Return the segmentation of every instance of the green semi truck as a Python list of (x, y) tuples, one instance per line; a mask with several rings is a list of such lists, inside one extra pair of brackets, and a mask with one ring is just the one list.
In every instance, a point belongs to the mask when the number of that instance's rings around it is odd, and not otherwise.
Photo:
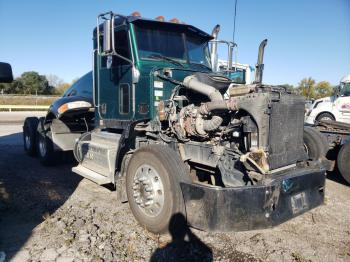
[[(320, 156), (311, 156), (304, 144), (304, 99), (281, 88), (262, 84), (262, 55), (266, 40), (261, 44), (255, 82), (248, 85), (236, 84), (229, 78), (212, 70), (209, 46), (214, 37), (193, 26), (172, 21), (144, 19), (138, 15), (128, 16), (108, 12), (98, 15), (97, 26), (93, 32), (93, 101), (69, 99), (50, 109), (46, 117), (39, 120), (27, 119), (24, 128), (24, 137), (37, 145), (38, 153), (44, 160), (50, 159), (55, 151), (73, 150), (78, 165), (73, 168), (74, 172), (99, 184), (113, 184), (121, 201), (128, 201), (132, 212), (141, 225), (153, 232), (160, 233), (167, 231), (170, 219), (177, 213), (183, 213), (189, 225), (203, 230), (216, 231), (247, 230), (270, 227), (286, 221), (322, 204), (324, 199), (325, 179), (325, 170)], [(35, 147), (31, 146), (27, 151), (34, 155)], [(317, 139), (318, 134), (310, 133), (309, 137)]]

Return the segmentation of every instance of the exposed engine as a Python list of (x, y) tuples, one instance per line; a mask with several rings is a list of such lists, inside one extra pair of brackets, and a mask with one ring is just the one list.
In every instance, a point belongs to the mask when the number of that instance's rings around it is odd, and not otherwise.
[[(238, 186), (261, 183), (272, 173), (278, 173), (278, 169), (295, 166), (297, 162), (307, 159), (303, 144), (303, 116), (304, 100), (299, 96), (289, 93), (282, 87), (263, 86), (259, 84), (249, 85), (238, 85), (231, 83), (230, 79), (221, 75), (196, 73), (185, 78), (181, 83), (177, 82), (172, 95), (169, 100), (161, 101), (158, 106), (158, 114), (162, 135), (172, 138), (176, 138), (180, 146), (180, 153), (183, 159), (189, 162), (198, 170), (212, 168), (212, 173), (217, 174), (218, 169), (221, 176), (214, 179), (216, 184), (221, 183), (225, 186)], [(160, 73), (157, 77), (175, 83), (174, 79)]]

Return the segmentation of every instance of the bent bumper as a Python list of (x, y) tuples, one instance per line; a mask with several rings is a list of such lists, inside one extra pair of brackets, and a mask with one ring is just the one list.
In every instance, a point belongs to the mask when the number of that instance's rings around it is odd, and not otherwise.
[(316, 207), (324, 203), (325, 170), (321, 169), (316, 169), (304, 168), (290, 171), (285, 173), (274, 180), (268, 185), (258, 186), (227, 188), (217, 188), (195, 184), (181, 183), (186, 209), (188, 223), (192, 226), (196, 228), (208, 231), (241, 231), (259, 229), (273, 227)]

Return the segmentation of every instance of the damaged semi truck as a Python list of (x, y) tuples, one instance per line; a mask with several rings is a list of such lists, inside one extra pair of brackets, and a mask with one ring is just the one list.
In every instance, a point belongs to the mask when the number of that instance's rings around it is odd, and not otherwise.
[[(260, 49), (255, 82), (249, 86), (233, 83), (231, 79), (212, 70), (209, 46), (212, 36), (191, 25), (147, 19), (136, 16), (125, 16), (108, 12), (98, 16), (97, 26), (93, 32), (93, 95), (94, 113), (87, 105), (83, 110), (73, 102), (68, 101), (60, 106), (57, 114), (50, 114), (42, 120), (36, 135), (56, 144), (72, 149), (78, 164), (72, 171), (100, 184), (113, 184), (121, 201), (128, 201), (132, 212), (140, 224), (152, 232), (159, 233), (167, 231), (169, 221), (175, 213), (183, 213), (190, 226), (209, 231), (249, 230), (275, 226), (322, 204), (324, 199), (325, 171), (318, 157), (310, 157), (303, 142), (304, 126), (304, 98), (287, 92), (284, 88), (261, 84), (263, 66), (262, 61), (264, 41)], [(80, 116), (71, 117), (77, 109)]]

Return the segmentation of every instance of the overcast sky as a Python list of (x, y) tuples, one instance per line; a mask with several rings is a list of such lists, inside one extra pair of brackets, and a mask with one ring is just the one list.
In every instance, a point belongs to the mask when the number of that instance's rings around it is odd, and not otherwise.
[[(128, 15), (137, 9), (144, 17), (153, 18), (162, 15), (169, 19), (176, 17), (209, 33), (216, 24), (221, 24), (220, 38), (232, 41), (234, 5), (234, 0), (198, 1), (178, 0), (174, 1), (136, 0), (123, 1), (119, 0), (62, 0), (56, 1), (40, 0), (34, 1), (0, 0), (0, 60), (11, 63), (16, 77), (25, 71), (34, 70), (42, 74), (55, 74), (68, 82), (91, 70), (92, 40), (92, 32), (98, 13), (111, 10), (118, 13)], [(238, 0), (235, 39), (238, 45), (238, 62), (254, 65), (256, 62), (258, 46), (261, 40), (267, 37), (269, 41), (265, 51), (265, 69), (264, 82), (274, 84), (289, 83), (295, 85), (304, 77), (314, 77), (317, 81), (326, 80), (336, 85), (343, 75), (350, 73), (350, 0), (311, 0), (307, 1), (299, 0), (288, 1), (266, 0)]]

